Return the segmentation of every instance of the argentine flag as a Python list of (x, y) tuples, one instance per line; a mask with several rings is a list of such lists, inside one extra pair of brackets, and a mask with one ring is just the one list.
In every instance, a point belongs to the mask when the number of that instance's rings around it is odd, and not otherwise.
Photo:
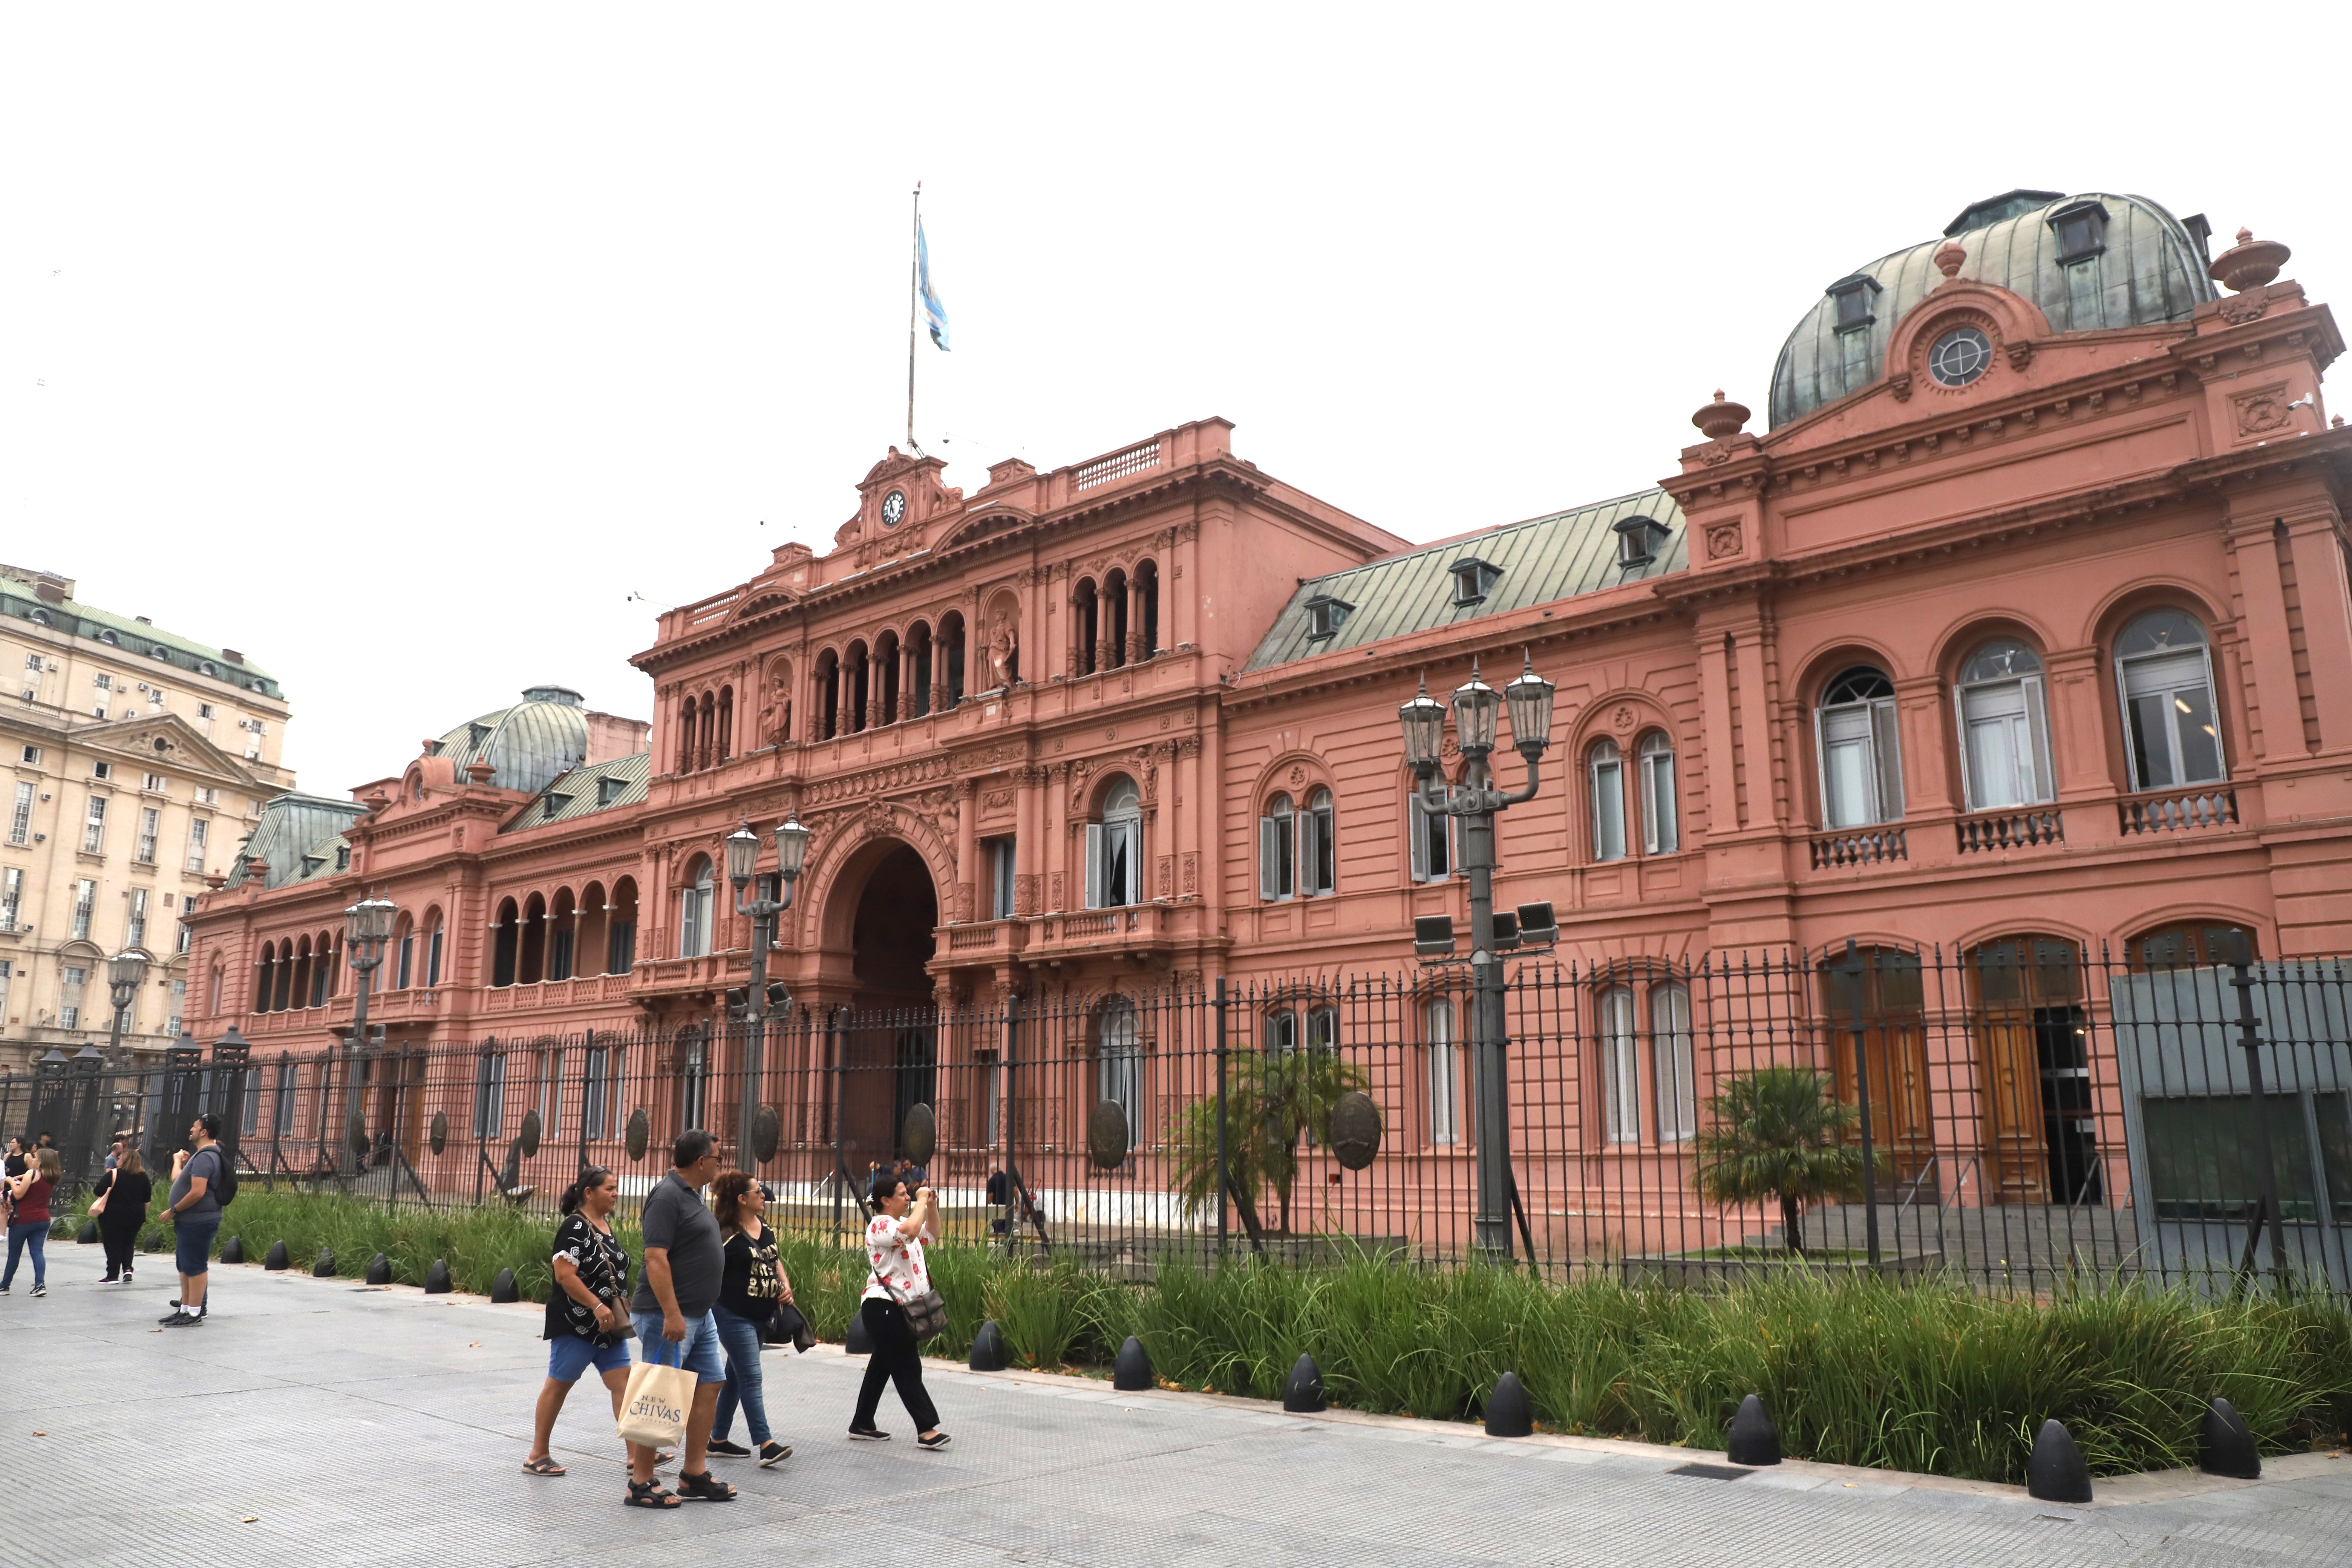
[(927, 325), (935, 345), (943, 351), (950, 350), (948, 317), (943, 305), (932, 284), (929, 265), (928, 244), (919, 218), (917, 226), (919, 290)]

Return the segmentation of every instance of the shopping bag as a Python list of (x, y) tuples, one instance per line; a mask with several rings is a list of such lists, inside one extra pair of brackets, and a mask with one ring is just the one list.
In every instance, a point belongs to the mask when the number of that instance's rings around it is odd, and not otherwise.
[[(696, 1390), (696, 1376), (682, 1370), (683, 1343), (673, 1344), (655, 1334), (643, 1342), (653, 1359), (640, 1362), (631, 1368), (616, 1429), (623, 1441), (648, 1447), (674, 1447), (682, 1441), (689, 1408)], [(662, 1364), (659, 1358), (666, 1348), (671, 1352), (671, 1364)]]

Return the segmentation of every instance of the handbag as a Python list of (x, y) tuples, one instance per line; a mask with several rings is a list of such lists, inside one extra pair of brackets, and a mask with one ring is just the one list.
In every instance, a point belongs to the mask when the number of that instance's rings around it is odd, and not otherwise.
[[(643, 1360), (631, 1368), (616, 1427), (617, 1435), (625, 1442), (656, 1448), (677, 1447), (683, 1439), (697, 1378), (682, 1370), (683, 1342), (672, 1347), (675, 1360), (666, 1366), (656, 1359)], [(654, 1358), (658, 1358), (667, 1341), (654, 1337), (644, 1342)]]
[(912, 1338), (919, 1343), (944, 1332), (948, 1325), (948, 1314), (942, 1297), (935, 1289), (903, 1300), (893, 1290), (888, 1281), (869, 1262), (869, 1270), (882, 1288), (887, 1299), (900, 1307), (906, 1317)]
[(817, 1342), (804, 1317), (794, 1305), (779, 1300), (768, 1319), (760, 1327), (760, 1338), (763, 1345), (791, 1345), (797, 1353), (807, 1353)]

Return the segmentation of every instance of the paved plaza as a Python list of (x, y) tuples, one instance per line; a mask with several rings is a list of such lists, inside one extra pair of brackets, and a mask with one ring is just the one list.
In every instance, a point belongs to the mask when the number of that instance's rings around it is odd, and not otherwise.
[(551, 1481), (519, 1473), (544, 1363), (540, 1310), (229, 1267), (214, 1272), (217, 1316), (202, 1330), (161, 1331), (169, 1258), (147, 1258), (134, 1290), (100, 1285), (99, 1248), (53, 1245), (49, 1297), (0, 1300), (0, 1434), (12, 1476), (0, 1491), (0, 1564), (630, 1563), (961, 1564), (1695, 1564), (1837, 1568), (1902, 1564), (2261, 1564), (2352, 1563), (2352, 1459), (2298, 1455), (2253, 1485), (2179, 1475), (2106, 1484), (2092, 1508), (2054, 1508), (2011, 1489), (1794, 1463), (1727, 1479), (1679, 1468), (1721, 1456), (1567, 1437), (1494, 1442), (1469, 1426), (1347, 1415), (1299, 1418), (1252, 1402), (1181, 1394), (1121, 1394), (1089, 1380), (932, 1367), (929, 1377), (955, 1446), (937, 1456), (918, 1450), (893, 1397), (883, 1407), (898, 1442), (854, 1446), (843, 1436), (860, 1367), (833, 1349), (767, 1357), (771, 1418), (796, 1455), (773, 1471), (722, 1460), (714, 1468), (746, 1495), (730, 1505), (690, 1503), (667, 1515), (625, 1509), (605, 1393), (583, 1381), (558, 1428), (556, 1453), (572, 1473)]

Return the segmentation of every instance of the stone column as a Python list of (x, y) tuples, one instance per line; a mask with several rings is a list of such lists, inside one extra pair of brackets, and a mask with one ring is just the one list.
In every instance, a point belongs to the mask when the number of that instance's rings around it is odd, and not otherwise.
[(1013, 771), (1016, 784), (1015, 911), (1025, 917), (1041, 911), (1043, 896), (1043, 793), (1045, 786), (1045, 770), (1034, 765), (1024, 765)]
[(2304, 640), (2315, 696), (2322, 751), (2340, 751), (2352, 746), (2352, 618), (2346, 613), (2352, 605), (2352, 581), (2347, 581), (2347, 552), (2338, 535), (2333, 509), (2321, 505), (2285, 516), (2284, 521), (2296, 580)]
[(2237, 607), (2248, 652), (2253, 665), (2253, 704), (2261, 717), (2258, 754), (2266, 759), (2293, 758), (2306, 754), (2285, 604), (2271, 518), (2255, 513), (2231, 517), (2226, 540), (2235, 563), (2241, 600)]
[(1737, 832), (1739, 827), (1735, 763), (1734, 718), (1730, 684), (1731, 655), (1726, 645), (1729, 637), (1717, 637), (1710, 629), (1702, 629), (1698, 653), (1708, 835), (1721, 837)]
[(976, 897), (977, 882), (982, 872), (977, 857), (978, 779), (967, 776), (956, 781), (957, 822), (956, 830), (956, 878), (954, 920), (968, 922), (975, 918), (978, 905)]

